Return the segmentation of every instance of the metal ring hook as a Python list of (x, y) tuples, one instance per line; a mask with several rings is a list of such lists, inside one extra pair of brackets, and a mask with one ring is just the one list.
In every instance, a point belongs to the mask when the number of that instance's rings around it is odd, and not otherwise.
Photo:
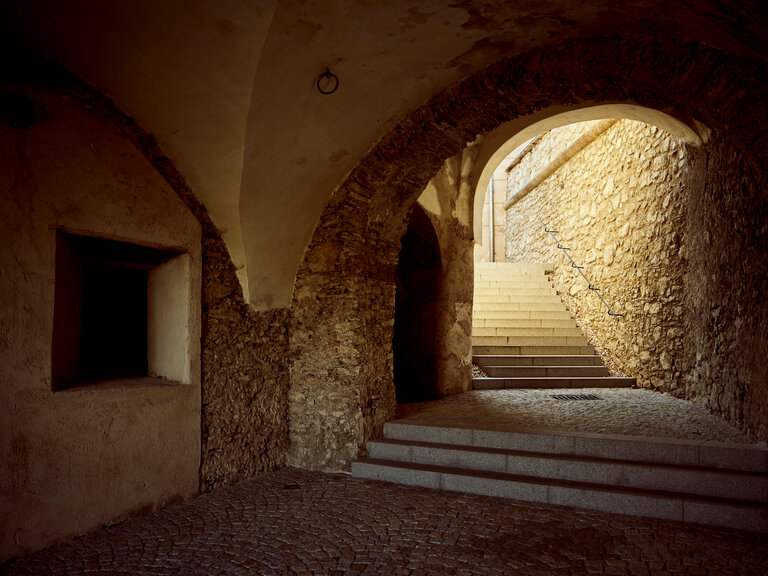
[[(316, 82), (316, 86), (318, 90), (321, 94), (328, 95), (332, 94), (338, 90), (339, 84), (339, 80), (338, 76), (334, 74), (327, 67), (325, 72), (318, 77)], [(325, 89), (321, 86), (321, 82), (325, 79), (331, 80), (330, 88)]]

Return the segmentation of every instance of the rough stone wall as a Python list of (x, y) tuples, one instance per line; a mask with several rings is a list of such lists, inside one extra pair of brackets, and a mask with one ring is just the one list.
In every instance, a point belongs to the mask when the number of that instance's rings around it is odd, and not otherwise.
[[(758, 439), (766, 440), (766, 367), (759, 361), (768, 351), (765, 302), (758, 296), (766, 287), (766, 197), (754, 167), (715, 134), (703, 148), (683, 144), (653, 126), (625, 120), (615, 124), (508, 211), (507, 257), (522, 260), (546, 260), (556, 265), (553, 281), (606, 362), (616, 371), (636, 377), (640, 386), (655, 388), (702, 403)], [(546, 222), (615, 311), (625, 315), (618, 321), (614, 320), (541, 226)], [(587, 124), (550, 131), (542, 139), (544, 162), (552, 156), (551, 151), (567, 145), (591, 127)], [(510, 194), (519, 188), (539, 164), (536, 149), (509, 174)]]
[[(683, 143), (651, 125), (621, 119), (508, 210), (506, 246), (509, 260), (553, 262), (553, 282), (605, 360), (615, 371), (636, 377), (640, 386), (668, 389), (674, 374), (673, 361), (679, 362), (683, 354), (683, 281), (686, 263), (682, 244), (692, 151)], [(508, 182), (511, 196), (573, 141), (592, 130), (598, 122), (586, 122), (549, 131), (523, 160), (510, 171)], [(565, 247), (615, 312), (625, 315), (617, 322), (545, 231), (542, 223), (546, 223)]]
[(515, 162), (507, 168), (507, 196), (511, 199), (518, 192), (529, 188), (529, 183), (548, 166), (555, 163), (562, 152), (572, 144), (600, 127), (606, 121), (598, 120), (599, 121), (580, 122), (549, 131), (547, 134), (533, 140)]
[[(344, 283), (333, 285), (316, 276), (296, 283), (295, 299), (302, 309), (292, 315), (290, 338), (292, 349), (292, 378), (289, 396), (289, 428), (291, 442), (287, 464), (305, 468), (337, 471), (346, 469), (351, 458), (365, 452), (365, 439), (380, 435), (384, 422), (394, 414), (395, 392), (392, 383), (392, 354), (394, 282), (351, 273)], [(358, 299), (370, 304), (366, 308), (350, 311), (346, 310), (347, 299)], [(388, 274), (394, 275), (395, 260), (388, 264)], [(298, 347), (305, 347), (308, 353), (296, 354)]]
[(288, 463), (309, 468), (343, 469), (372, 436), (380, 433), (384, 421), (394, 414), (391, 356), (392, 323), (394, 303), (394, 272), (408, 206), (415, 201), (446, 160), (462, 151), (479, 134), (492, 130), (504, 122), (549, 106), (599, 102), (629, 102), (695, 117), (714, 130), (728, 130), (734, 141), (751, 155), (764, 176), (768, 169), (768, 100), (764, 88), (765, 68), (759, 63), (736, 59), (708, 47), (666, 39), (611, 38), (571, 42), (507, 59), (436, 95), (383, 138), (356, 166), (334, 192), (317, 225), (298, 272), (291, 311), (291, 388), (289, 406), (291, 449)]
[(689, 353), (683, 380), (685, 393), (746, 431), (754, 438), (768, 441), (768, 281), (768, 189), (760, 174), (731, 144), (715, 134), (706, 147), (703, 193), (692, 195), (688, 209), (688, 221), (685, 230), (689, 265), (684, 284), (684, 299), (687, 312), (685, 324), (686, 346)]
[(200, 473), (201, 490), (205, 491), (233, 483), (284, 466), (288, 443), (287, 397), (288, 389), (288, 310), (282, 309), (257, 313), (246, 304), (223, 241), (217, 237), (205, 237), (203, 241), (203, 338), (202, 361), (203, 382), (202, 393), (202, 459)]

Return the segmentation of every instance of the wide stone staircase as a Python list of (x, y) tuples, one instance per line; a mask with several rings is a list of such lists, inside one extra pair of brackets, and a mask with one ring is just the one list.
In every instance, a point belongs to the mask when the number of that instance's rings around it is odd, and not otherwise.
[(546, 277), (548, 265), (539, 263), (476, 263), (472, 330), (473, 360), (489, 376), (473, 378), (473, 389), (630, 387), (636, 383), (633, 378), (612, 376), (583, 334)]
[[(368, 457), (353, 461), (350, 470), (355, 477), (525, 501), (757, 531), (768, 532), (768, 450), (762, 445), (721, 443), (712, 440), (645, 437), (640, 429), (637, 436), (589, 433), (578, 430), (548, 430), (544, 421), (541, 428), (522, 429), (502, 420), (469, 423), (460, 416), (448, 423), (423, 422), (417, 415), (385, 423), (384, 438), (367, 442)], [(633, 379), (611, 377), (548, 282), (543, 264), (503, 265), (477, 264), (473, 329), (474, 359), (490, 376), (473, 380), (474, 389), (541, 388), (573, 395), (566, 400), (578, 400), (573, 388), (631, 386)]]
[(458, 428), (416, 424), (403, 421), (385, 423), (383, 439), (368, 442), (369, 457), (352, 462), (352, 476), (410, 485), (623, 514), (697, 523), (768, 533), (768, 448), (746, 444), (727, 444), (709, 441), (572, 433), (554, 433)]

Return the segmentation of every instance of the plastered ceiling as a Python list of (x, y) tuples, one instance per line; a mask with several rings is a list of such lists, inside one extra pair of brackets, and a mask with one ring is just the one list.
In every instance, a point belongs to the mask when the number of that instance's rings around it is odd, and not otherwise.
[[(450, 84), (502, 58), (574, 38), (621, 35), (668, 36), (705, 43), (741, 57), (765, 59), (768, 52), (768, 19), (764, 2), (636, 0), (527, 1), (491, 0), (356, 1), (140, 0), (28, 0), (0, 5), (0, 32), (58, 62), (109, 97), (146, 130), (152, 133), (209, 211), (227, 243), (248, 300), (258, 309), (289, 306), (295, 272), (322, 210), (335, 187), (370, 148), (403, 117)], [(314, 81), (328, 66), (341, 79), (338, 91), (330, 96), (318, 93)]]

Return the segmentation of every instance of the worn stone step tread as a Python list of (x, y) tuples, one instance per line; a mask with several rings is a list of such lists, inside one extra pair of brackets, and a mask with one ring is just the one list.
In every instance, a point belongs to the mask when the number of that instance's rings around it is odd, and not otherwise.
[(557, 336), (553, 335), (535, 336), (486, 336), (481, 335), (472, 337), (473, 346), (492, 345), (527, 346), (587, 346), (588, 342), (587, 338), (583, 336)]
[[(643, 460), (551, 452), (530, 451), (526, 450), (463, 445), (459, 444), (441, 443), (385, 438), (370, 441), (370, 443), (387, 444), (395, 446), (430, 448), (440, 450), (466, 451), (467, 452), (497, 454), (514, 457), (573, 462), (583, 462), (601, 464), (640, 466), (658, 469), (670, 469), (684, 471), (704, 472), (727, 475), (737, 475), (747, 478), (764, 479), (768, 484), (768, 472), (751, 471), (702, 465), (680, 464)], [(389, 460), (395, 462), (400, 460)]]
[(561, 345), (552, 346), (538, 345), (501, 345), (473, 344), (473, 356), (486, 355), (518, 355), (522, 356), (555, 354), (574, 355), (595, 356), (595, 350), (591, 345), (581, 346), (569, 345), (565, 346)]
[(395, 461), (379, 459), (366, 458), (353, 460), (353, 466), (364, 464), (394, 468), (429, 471), (437, 473), (482, 478), (547, 486), (555, 486), (617, 494), (643, 495), (658, 498), (671, 498), (690, 502), (717, 503), (739, 507), (754, 508), (768, 511), (768, 503), (764, 502), (734, 498), (714, 497), (672, 492), (664, 490), (647, 489), (560, 479), (468, 469), (446, 466)]
[(491, 303), (496, 302), (500, 303), (517, 302), (526, 302), (557, 303), (562, 301), (560, 296), (550, 291), (533, 290), (519, 291), (510, 291), (504, 290), (500, 293), (487, 291), (477, 292), (473, 293), (473, 301), (480, 302)]
[(484, 311), (503, 312), (527, 311), (536, 313), (543, 312), (569, 312), (563, 303), (560, 299), (549, 302), (503, 301), (479, 299), (475, 299), (472, 304), (479, 313), (484, 313)]
[(768, 473), (768, 448), (754, 444), (738, 444), (704, 439), (672, 438), (653, 436), (609, 434), (545, 428), (500, 428), (492, 424), (482, 428), (464, 428), (398, 420), (384, 423), (384, 437), (388, 439), (408, 440), (490, 448), (588, 456), (602, 456), (609, 454), (614, 458), (621, 453), (626, 460), (640, 460), (713, 467), (752, 472)]
[(473, 336), (510, 336), (515, 337), (519, 336), (528, 337), (546, 337), (550, 336), (561, 337), (579, 337), (584, 336), (578, 327), (521, 327), (499, 326), (480, 326), (473, 324), (472, 331)]
[(567, 310), (549, 310), (545, 311), (525, 310), (508, 310), (475, 308), (473, 311), (473, 317), (481, 317), (487, 319), (530, 319), (553, 320), (563, 320), (574, 319)]
[(545, 282), (536, 283), (532, 281), (528, 282), (513, 282), (503, 281), (495, 282), (485, 281), (489, 285), (477, 284), (484, 281), (477, 281), (472, 288), (475, 295), (480, 294), (519, 294), (530, 293), (537, 294), (541, 293), (546, 294), (553, 294), (554, 288), (551, 284)]
[(548, 281), (544, 279), (530, 278), (523, 279), (515, 278), (510, 279), (500, 278), (485, 278), (482, 277), (474, 279), (473, 286), (474, 291), (490, 289), (495, 289), (510, 290), (514, 291), (522, 289), (539, 289), (552, 290), (556, 288)]
[(507, 429), (493, 426), (475, 428), (438, 425), (414, 421), (395, 420), (384, 424), (384, 438), (490, 448), (514, 449), (529, 451), (590, 456), (602, 456), (609, 453), (613, 458), (622, 453), (624, 459), (661, 462), (768, 473), (768, 447), (753, 444), (731, 443), (703, 439), (675, 438), (635, 435), (623, 435), (548, 429), (544, 427)]
[[(492, 354), (484, 355), (476, 355), (473, 355), (473, 362), (481, 366), (491, 365), (492, 361), (497, 366), (566, 366), (570, 365), (577, 366), (597, 366), (601, 365), (601, 357), (595, 354), (565, 355), (496, 355)], [(506, 364), (510, 362), (514, 364)]]
[(555, 319), (525, 318), (501, 318), (473, 317), (473, 327), (497, 327), (520, 328), (577, 328), (579, 327), (575, 320), (571, 318)]
[(480, 390), (503, 389), (521, 389), (525, 388), (538, 389), (545, 389), (562, 388), (566, 389), (610, 387), (615, 388), (629, 388), (636, 384), (636, 378), (607, 376), (583, 377), (549, 377), (545, 376), (539, 377), (476, 377), (472, 379), (473, 389)]
[(611, 376), (609, 368), (603, 365), (587, 366), (525, 366), (483, 365), (483, 369), (489, 377), (581, 377), (594, 377)]

